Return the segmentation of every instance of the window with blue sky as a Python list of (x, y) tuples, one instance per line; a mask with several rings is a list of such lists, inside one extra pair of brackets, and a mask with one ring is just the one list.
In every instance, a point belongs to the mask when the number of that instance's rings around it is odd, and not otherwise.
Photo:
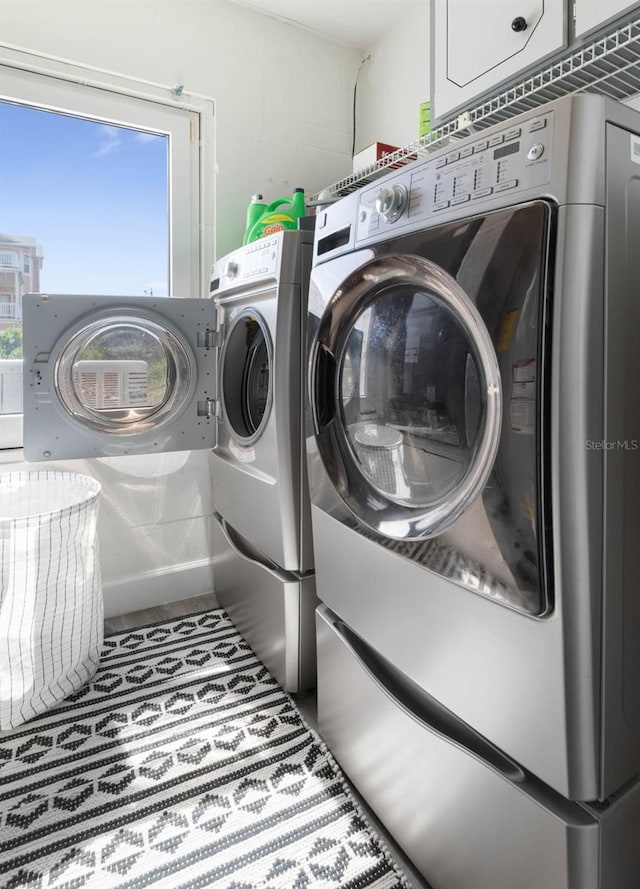
[(51, 292), (127, 295), (167, 295), (169, 266), (168, 136), (10, 103), (0, 102), (0, 182), (0, 234), (8, 236), (27, 236), (34, 239), (41, 251), (40, 289)]

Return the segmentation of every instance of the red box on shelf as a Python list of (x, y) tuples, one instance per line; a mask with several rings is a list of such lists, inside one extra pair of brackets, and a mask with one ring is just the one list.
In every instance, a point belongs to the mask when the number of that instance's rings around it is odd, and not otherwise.
[(365, 168), (375, 164), (390, 154), (398, 150), (398, 146), (380, 142), (375, 142), (353, 156), (353, 173), (357, 173)]

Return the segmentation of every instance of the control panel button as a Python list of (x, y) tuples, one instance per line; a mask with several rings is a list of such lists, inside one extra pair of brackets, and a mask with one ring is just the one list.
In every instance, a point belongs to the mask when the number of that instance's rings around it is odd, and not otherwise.
[(546, 118), (538, 118), (531, 122), (529, 128), (529, 132), (534, 132), (541, 129), (545, 128), (547, 124)]
[(443, 167), (447, 164), (447, 159), (446, 157), (442, 157), (437, 160), (435, 165), (436, 169), (439, 169)]
[(504, 134), (497, 134), (490, 138), (488, 142), (489, 147), (493, 147), (502, 144), (504, 140)]
[(451, 201), (451, 206), (454, 206), (468, 202), (470, 199), (470, 194), (464, 194), (454, 197)]
[(500, 192), (508, 190), (515, 188), (518, 184), (518, 179), (514, 179), (497, 184), (494, 189), (495, 192)]
[(517, 128), (513, 128), (504, 134), (504, 141), (510, 141), (519, 138), (521, 134), (521, 130), (518, 126)]
[(473, 193), (471, 197), (474, 199), (482, 198), (490, 195), (493, 191), (493, 187), (488, 187), (479, 190)]
[(436, 203), (433, 204), (433, 211), (436, 212), (446, 209), (449, 205), (449, 201), (445, 200), (446, 201), (440, 201)]
[(460, 151), (455, 151), (447, 155), (447, 163), (452, 163), (460, 159)]
[(529, 149), (527, 153), (527, 159), (532, 161), (540, 158), (544, 153), (544, 145), (541, 143), (534, 143)]
[(474, 153), (482, 152), (487, 150), (488, 146), (488, 142), (486, 139), (474, 144), (473, 149)]
[(460, 150), (460, 159), (465, 158), (469, 156), (473, 153), (473, 146), (468, 146)]

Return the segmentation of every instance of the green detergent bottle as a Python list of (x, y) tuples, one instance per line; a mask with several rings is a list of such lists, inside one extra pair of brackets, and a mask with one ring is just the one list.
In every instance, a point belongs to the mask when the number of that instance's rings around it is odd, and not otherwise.
[(298, 219), (304, 216), (306, 211), (304, 193), (304, 189), (296, 188), (291, 199), (279, 199), (266, 206), (260, 202), (262, 195), (254, 195), (247, 211), (247, 226), (242, 244), (247, 244), (259, 238), (287, 229), (298, 229)]

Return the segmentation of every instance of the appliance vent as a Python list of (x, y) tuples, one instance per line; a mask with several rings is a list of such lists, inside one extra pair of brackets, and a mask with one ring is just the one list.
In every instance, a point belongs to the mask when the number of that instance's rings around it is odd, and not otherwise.
[(146, 361), (136, 360), (80, 360), (75, 363), (72, 374), (74, 387), (78, 397), (83, 404), (95, 410), (112, 409), (127, 407), (144, 406), (148, 404), (148, 367)]

